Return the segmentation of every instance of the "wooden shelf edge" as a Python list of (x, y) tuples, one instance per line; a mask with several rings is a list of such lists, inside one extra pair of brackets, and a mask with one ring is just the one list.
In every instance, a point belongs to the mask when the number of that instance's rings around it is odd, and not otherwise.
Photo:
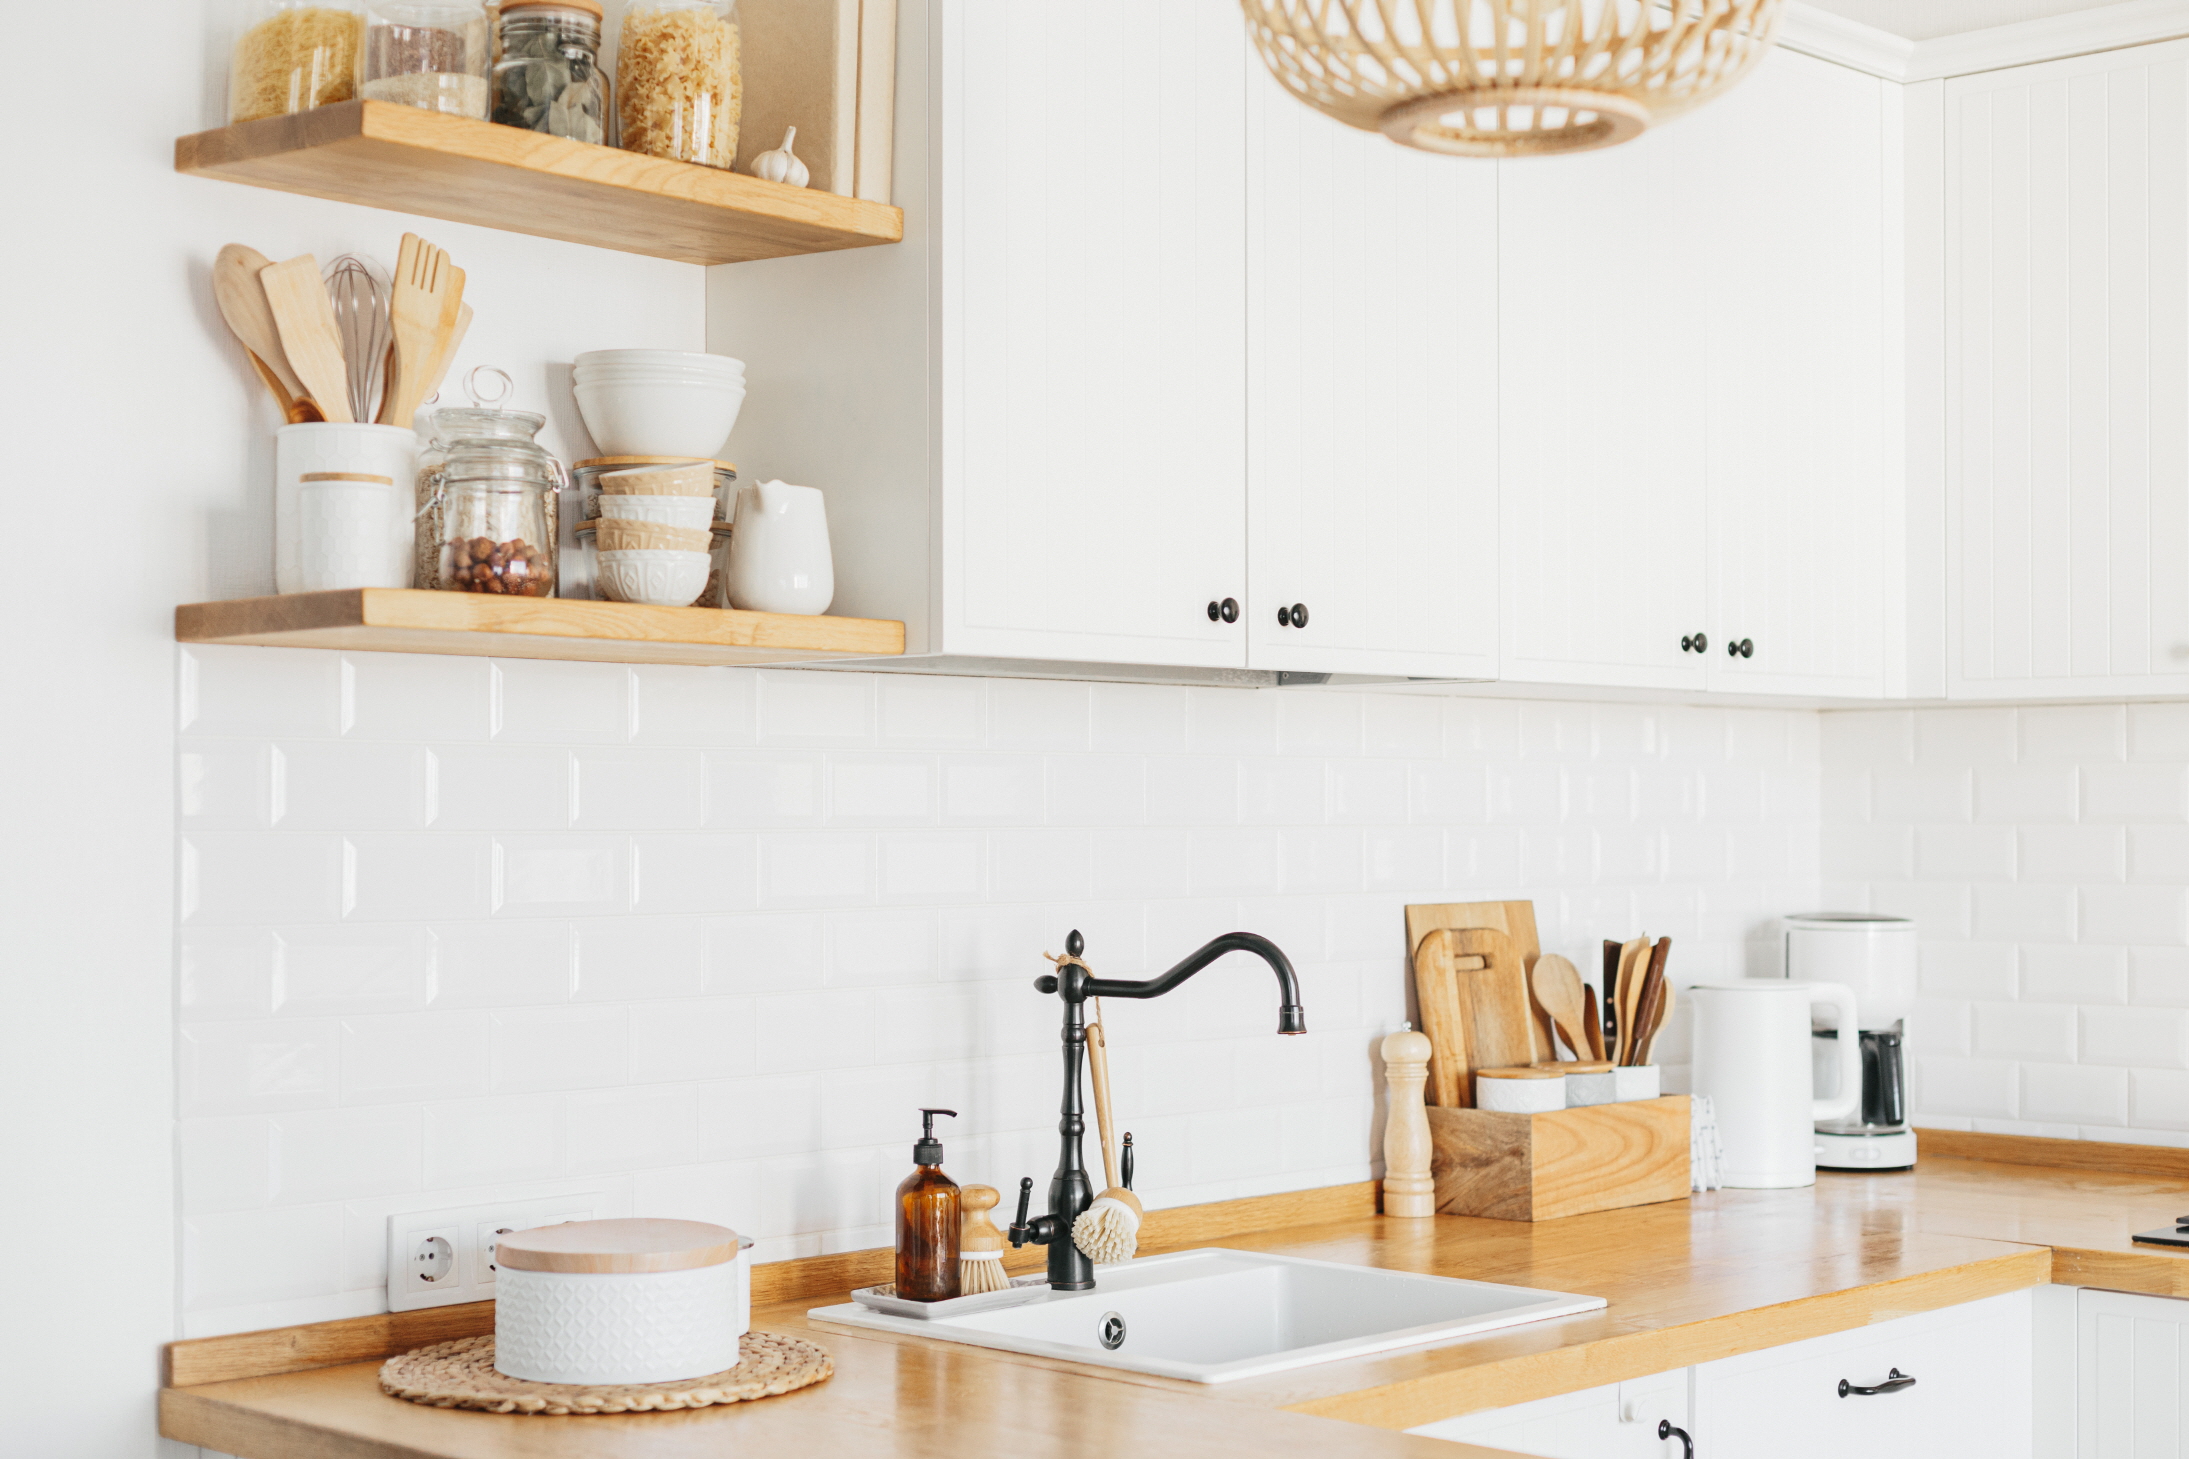
[(178, 172), (693, 263), (716, 264), (894, 243), (902, 239), (903, 211), (891, 205), (775, 183), (721, 169), (671, 161), (385, 102), (359, 100), (185, 136), (174, 144)]
[(183, 643), (215, 643), (620, 662), (706, 664), (781, 663), (899, 656), (905, 649), (902, 623), (844, 617), (783, 615), (708, 608), (659, 608), (589, 600), (517, 599), (415, 589), (355, 589), (184, 605), (176, 609), (175, 638)]

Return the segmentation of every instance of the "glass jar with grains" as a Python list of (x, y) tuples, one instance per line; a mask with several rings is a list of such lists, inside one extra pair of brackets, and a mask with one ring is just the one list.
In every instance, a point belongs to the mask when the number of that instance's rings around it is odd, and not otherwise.
[(361, 93), (365, 98), (485, 120), (489, 113), (489, 33), (484, 0), (376, 0), (367, 6)]
[(508, 0), (499, 10), (497, 56), (493, 76), (493, 122), (594, 144), (607, 141), (608, 79), (600, 70), (598, 57), (603, 11), (599, 0)]
[(229, 120), (241, 123), (352, 100), (357, 94), (365, 22), (362, 7), (353, 0), (247, 0), (242, 9), (243, 28), (233, 50), (230, 78)]
[(741, 37), (734, 0), (631, 0), (620, 31), (616, 91), (621, 147), (650, 155), (729, 169), (735, 158), (742, 104)]

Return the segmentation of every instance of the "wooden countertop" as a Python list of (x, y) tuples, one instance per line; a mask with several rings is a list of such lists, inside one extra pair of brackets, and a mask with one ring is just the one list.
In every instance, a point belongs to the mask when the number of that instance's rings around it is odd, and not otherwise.
[(805, 1311), (842, 1297), (804, 1295), (755, 1309), (755, 1327), (814, 1336), (835, 1356), (836, 1376), (816, 1388), (768, 1400), (682, 1414), (541, 1419), (425, 1409), (378, 1393), (377, 1360), (162, 1390), (162, 1433), (247, 1459), (582, 1459), (682, 1459), (686, 1456), (789, 1452), (1028, 1459), (1099, 1454), (1154, 1459), (1236, 1448), (1274, 1455), (1492, 1455), (1392, 1431), (1459, 1414), (1617, 1381), (2054, 1281), (2189, 1296), (2189, 1258), (2131, 1246), (2126, 1237), (2189, 1210), (2189, 1167), (2164, 1173), (2068, 1170), (1929, 1156), (1911, 1175), (1826, 1175), (1810, 1190), (1718, 1192), (1678, 1202), (1531, 1224), (1456, 1217), (1411, 1222), (1353, 1213), (1331, 1220), (1309, 1200), (1278, 1216), (1266, 1202), (1241, 1216), (1301, 1222), (1216, 1236), (1208, 1218), (1173, 1220), (1143, 1251), (1212, 1244), (1603, 1295), (1607, 1310), (1510, 1329), (1438, 1348), (1329, 1364), (1225, 1385), (1202, 1385), (808, 1321)]

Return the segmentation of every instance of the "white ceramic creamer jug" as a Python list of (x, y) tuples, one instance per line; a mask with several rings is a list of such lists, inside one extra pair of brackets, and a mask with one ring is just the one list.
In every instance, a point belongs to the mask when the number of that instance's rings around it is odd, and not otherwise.
[[(1693, 990), (1694, 1025), (1693, 1092), (1712, 1098), (1721, 1139), (1723, 1184), (1738, 1188), (1785, 1188), (1813, 1185), (1816, 1179), (1814, 1125), (1850, 1115), (1861, 1100), (1859, 1017), (1852, 989), (1836, 983), (1795, 983), (1774, 978), (1698, 985)], [(1838, 1094), (1830, 1100), (1815, 1098), (1811, 1045), (1811, 1008), (1830, 1004), (1838, 1012)]]
[(834, 596), (833, 568), (823, 494), (819, 489), (770, 480), (740, 487), (730, 549), (727, 593), (731, 608), (787, 614), (819, 615), (827, 610)]

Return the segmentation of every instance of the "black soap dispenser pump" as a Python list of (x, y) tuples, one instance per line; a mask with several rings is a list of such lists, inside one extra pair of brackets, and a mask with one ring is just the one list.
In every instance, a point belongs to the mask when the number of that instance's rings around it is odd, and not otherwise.
[(900, 1298), (921, 1301), (943, 1300), (960, 1296), (959, 1247), (961, 1228), (960, 1187), (942, 1172), (943, 1146), (934, 1133), (933, 1120), (938, 1114), (956, 1118), (956, 1111), (923, 1107), (923, 1136), (914, 1146), (915, 1171), (897, 1187), (895, 1227), (896, 1266), (895, 1291)]

